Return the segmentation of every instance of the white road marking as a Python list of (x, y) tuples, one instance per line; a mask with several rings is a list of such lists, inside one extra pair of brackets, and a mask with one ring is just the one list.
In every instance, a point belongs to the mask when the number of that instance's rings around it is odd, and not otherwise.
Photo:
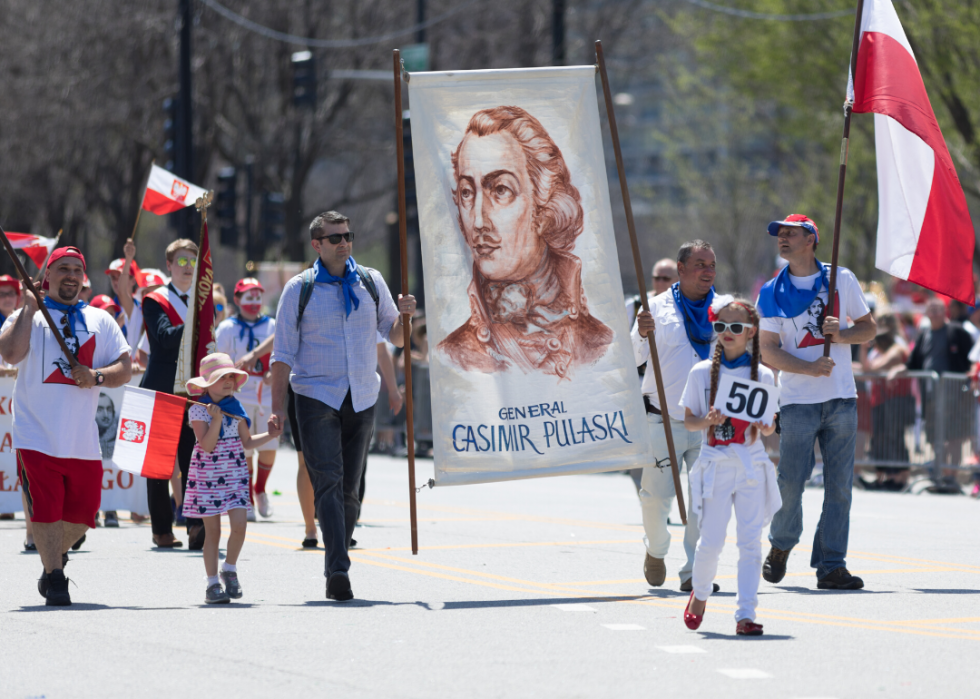
[(702, 653), (706, 653), (707, 651), (700, 647), (688, 645), (681, 645), (677, 646), (658, 646), (656, 647), (668, 653), (677, 654)]
[(635, 624), (602, 624), (606, 628), (615, 631), (634, 631), (645, 630), (645, 628), (639, 625)]
[(738, 679), (758, 679), (771, 678), (773, 675), (760, 670), (749, 668), (737, 668), (733, 669), (719, 669), (718, 672), (731, 678)]
[(581, 604), (554, 604), (553, 607), (562, 611), (573, 612), (596, 612), (596, 609), (587, 605)]

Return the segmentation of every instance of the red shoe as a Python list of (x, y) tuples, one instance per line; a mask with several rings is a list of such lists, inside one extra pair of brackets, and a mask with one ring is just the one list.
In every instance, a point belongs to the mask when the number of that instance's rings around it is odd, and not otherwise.
[(736, 635), (749, 636), (759, 636), (763, 635), (763, 626), (747, 619), (743, 619), (737, 623), (736, 630)]
[(704, 614), (698, 615), (694, 614), (689, 611), (690, 605), (694, 598), (694, 593), (692, 590), (689, 601), (684, 613), (684, 621), (687, 627), (692, 630), (697, 630), (702, 623)]

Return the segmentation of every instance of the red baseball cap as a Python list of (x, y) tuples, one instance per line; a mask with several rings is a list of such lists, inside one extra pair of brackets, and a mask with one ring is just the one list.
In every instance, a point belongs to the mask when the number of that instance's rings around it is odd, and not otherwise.
[(48, 269), (51, 269), (58, 260), (67, 257), (73, 257), (79, 259), (83, 267), (83, 271), (86, 271), (86, 264), (84, 256), (77, 247), (71, 246), (67, 246), (54, 250), (51, 254), (48, 261)]
[(85, 289), (91, 289), (91, 284), (90, 280), (87, 275), (88, 274), (84, 274), (83, 277), (83, 281), (82, 288)]
[(122, 309), (109, 295), (101, 294), (94, 297), (89, 303), (90, 306), (105, 310), (117, 316), (122, 310)]
[(158, 270), (149, 269), (141, 271), (138, 277), (138, 284), (140, 288), (144, 288), (152, 286), (161, 286), (167, 283), (166, 278)]
[(800, 214), (793, 214), (788, 216), (784, 220), (771, 222), (768, 226), (768, 231), (771, 236), (777, 236), (781, 227), (800, 227), (815, 235), (815, 242), (819, 244), (819, 232), (816, 225), (811, 219), (804, 215)]
[(21, 293), (21, 282), (10, 275), (4, 274), (6, 275), (0, 275), (0, 286), (9, 286), (15, 288), (19, 297)]
[[(119, 258), (112, 261), (109, 266), (104, 273), (108, 275), (114, 272), (121, 273), (121, 272), (125, 263), (125, 258)], [(135, 279), (138, 278), (140, 270), (135, 260), (132, 260), (130, 264), (130, 276)]]
[(243, 278), (237, 282), (234, 288), (234, 294), (240, 294), (252, 289), (257, 289), (264, 292), (264, 288), (258, 280), (254, 278)]

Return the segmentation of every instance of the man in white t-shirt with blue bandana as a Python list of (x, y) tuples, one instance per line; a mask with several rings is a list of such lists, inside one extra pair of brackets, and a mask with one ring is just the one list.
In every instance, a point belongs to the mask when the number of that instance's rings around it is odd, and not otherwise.
[[(875, 338), (876, 325), (857, 280), (852, 271), (838, 266), (834, 301), (828, 300), (830, 267), (815, 259), (820, 234), (815, 223), (806, 216), (795, 214), (769, 224), (768, 233), (778, 239), (779, 255), (789, 263), (775, 278), (763, 285), (758, 301), (762, 358), (767, 365), (780, 371), (780, 460), (778, 466), (778, 482), (783, 505), (770, 523), (770, 550), (763, 567), (763, 576), (769, 583), (778, 583), (784, 578), (789, 553), (799, 541), (803, 528), (802, 492), (815, 464), (814, 445), (819, 439), (824, 475), (824, 503), (812, 546), (811, 565), (816, 571), (818, 589), (861, 589), (864, 581), (848, 572), (845, 563), (847, 549), (857, 423), (856, 390), (851, 365), (850, 344), (859, 344)], [(826, 342), (832, 342), (829, 358), (823, 355)]]

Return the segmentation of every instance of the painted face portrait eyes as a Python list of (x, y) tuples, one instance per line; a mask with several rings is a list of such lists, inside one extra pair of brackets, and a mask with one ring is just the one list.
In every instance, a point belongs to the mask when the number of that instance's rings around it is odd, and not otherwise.
[(464, 179), (460, 181), (458, 192), (459, 197), (462, 204), (465, 208), (471, 208), (475, 197), (475, 192), (469, 181)]

